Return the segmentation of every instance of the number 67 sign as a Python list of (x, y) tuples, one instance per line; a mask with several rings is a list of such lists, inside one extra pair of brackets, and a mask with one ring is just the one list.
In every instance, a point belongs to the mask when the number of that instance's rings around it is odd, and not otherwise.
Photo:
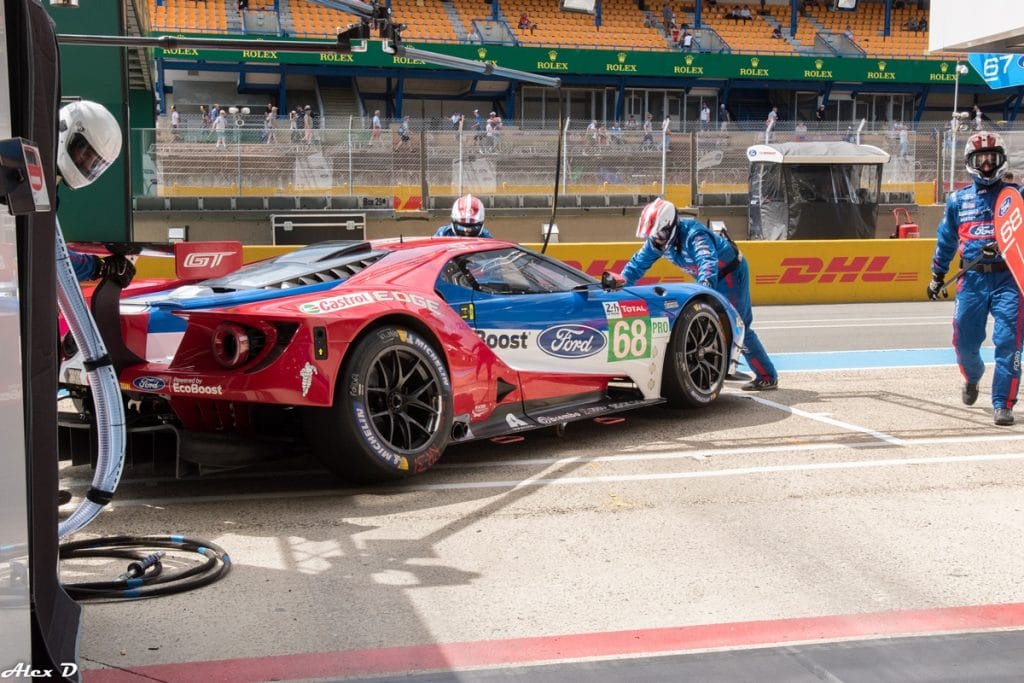
[(1016, 187), (1005, 187), (998, 196), (995, 205), (995, 235), (1001, 253), (1020, 289), (1024, 292), (1024, 198)]

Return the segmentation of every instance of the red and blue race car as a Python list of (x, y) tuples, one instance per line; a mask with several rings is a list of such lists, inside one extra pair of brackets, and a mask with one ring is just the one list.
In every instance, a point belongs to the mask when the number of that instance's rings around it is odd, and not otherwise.
[[(447, 445), (573, 422), (662, 402), (681, 407), (705, 407), (717, 398), (727, 375), (736, 370), (745, 330), (735, 310), (716, 292), (690, 283), (624, 287), (621, 278), (607, 272), (600, 281), (557, 260), (515, 244), (492, 239), (426, 238), (418, 239), (318, 243), (271, 259), (236, 268), (236, 255), (187, 244), (188, 280), (137, 281), (120, 294), (119, 340), (108, 340), (108, 346), (124, 343), (117, 369), (131, 431), (171, 430), (178, 438), (181, 459), (209, 466), (236, 465), (243, 444), (264, 455), (291, 442), (305, 442), (331, 471), (352, 482), (391, 480), (422, 472), (438, 461)], [(89, 424), (88, 386), (74, 344), (67, 343), (60, 378), (79, 414), (62, 416), (62, 426)]]

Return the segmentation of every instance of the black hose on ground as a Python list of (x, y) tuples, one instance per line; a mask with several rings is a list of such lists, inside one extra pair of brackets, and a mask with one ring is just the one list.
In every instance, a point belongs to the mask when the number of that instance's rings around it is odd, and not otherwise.
[[(196, 589), (221, 579), (229, 572), (231, 565), (230, 556), (221, 548), (212, 542), (176, 535), (166, 536), (114, 536), (63, 543), (59, 547), (59, 558), (64, 561), (88, 558), (121, 558), (131, 560), (123, 573), (113, 580), (81, 583), (63, 583), (63, 588), (74, 600), (105, 599), (135, 599), (167, 595)], [(165, 564), (176, 567), (175, 571), (164, 572)], [(198, 554), (203, 559), (187, 558), (189, 554)], [(154, 552), (145, 552), (152, 549), (161, 549)]]

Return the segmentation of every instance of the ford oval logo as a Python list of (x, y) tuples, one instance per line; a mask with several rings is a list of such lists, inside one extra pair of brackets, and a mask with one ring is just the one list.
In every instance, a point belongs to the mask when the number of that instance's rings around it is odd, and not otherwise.
[(582, 358), (594, 355), (604, 349), (606, 344), (604, 336), (599, 330), (585, 325), (577, 325), (563, 324), (550, 327), (541, 332), (537, 339), (537, 345), (541, 350), (550, 355), (561, 358)]
[(162, 379), (158, 377), (146, 376), (141, 376), (133, 380), (132, 386), (141, 391), (158, 391), (162, 389), (166, 386), (166, 382)]
[(1009, 209), (1012, 202), (1012, 196), (1007, 196), (998, 208), (997, 213), (997, 217), (1003, 217)]
[(978, 224), (970, 227), (967, 232), (971, 237), (989, 237), (994, 235), (994, 227), (990, 224)]

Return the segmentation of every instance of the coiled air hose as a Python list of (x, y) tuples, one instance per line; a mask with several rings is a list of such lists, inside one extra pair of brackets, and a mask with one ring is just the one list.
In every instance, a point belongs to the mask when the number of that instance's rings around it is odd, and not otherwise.
[(78, 507), (58, 527), (58, 539), (64, 538), (84, 528), (112, 498), (122, 474), (126, 442), (124, 407), (115, 369), (83, 296), (71, 261), (58, 219), (56, 227), (56, 261), (58, 306), (83, 357), (95, 408), (98, 440), (98, 459), (91, 487)]

